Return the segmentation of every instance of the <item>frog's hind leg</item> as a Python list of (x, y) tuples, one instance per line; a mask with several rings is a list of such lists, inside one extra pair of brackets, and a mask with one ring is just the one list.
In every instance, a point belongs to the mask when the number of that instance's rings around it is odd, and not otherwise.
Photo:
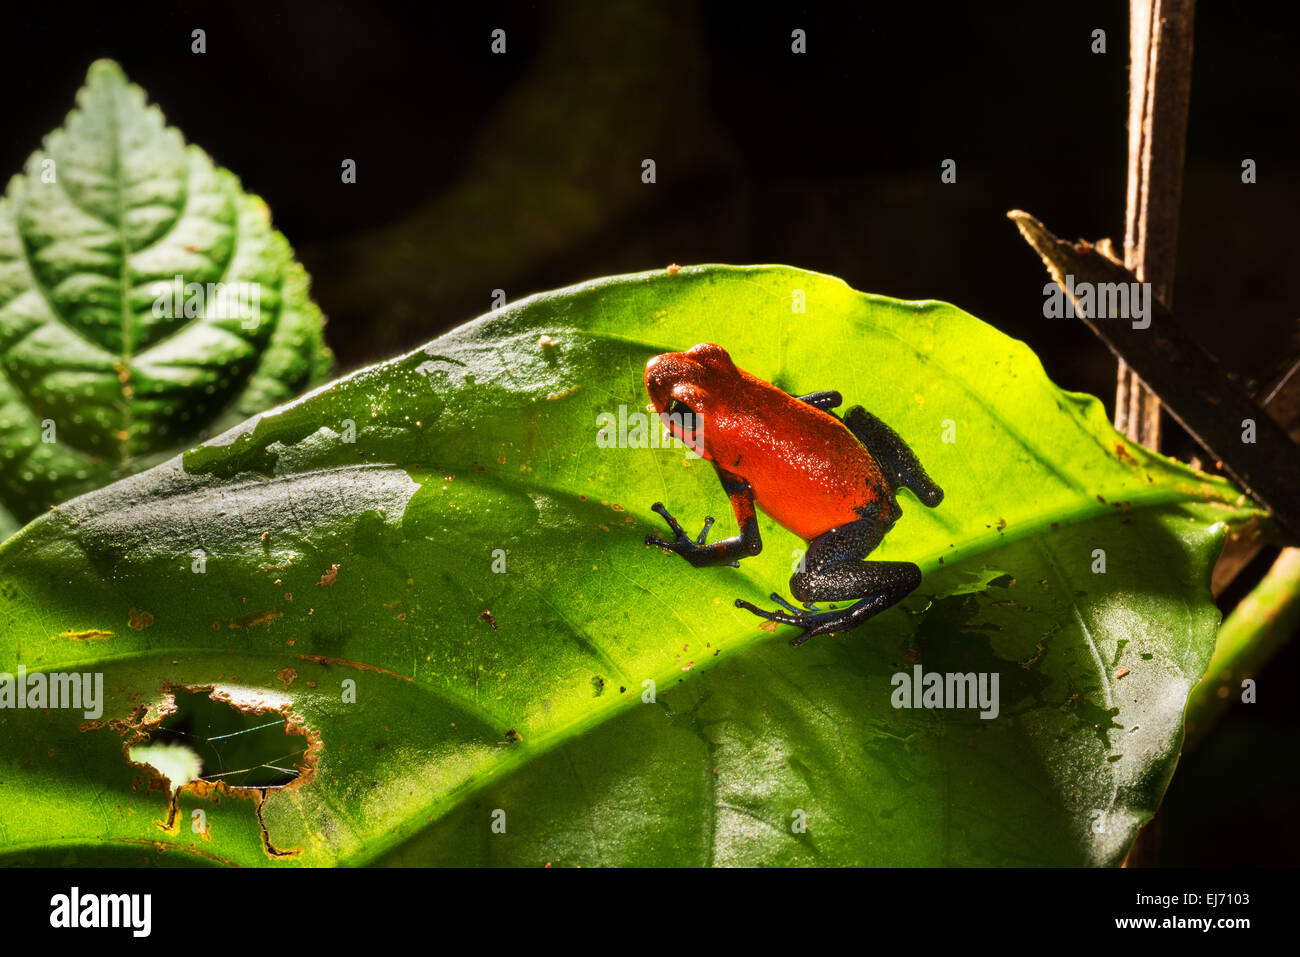
[(827, 611), (801, 612), (777, 596), (772, 598), (786, 610), (768, 612), (740, 599), (735, 604), (767, 620), (803, 628), (804, 632), (789, 643), (795, 647), (816, 635), (850, 630), (895, 604), (915, 589), (921, 583), (921, 572), (915, 564), (908, 562), (866, 562), (861, 560), (880, 543), (886, 528), (869, 519), (862, 519), (820, 535), (810, 543), (804, 565), (790, 580), (791, 593), (800, 601), (856, 601), (847, 607)]
[(883, 468), (895, 488), (905, 487), (911, 490), (923, 504), (933, 508), (940, 504), (944, 496), (943, 490), (929, 477), (913, 451), (893, 429), (860, 406), (852, 406), (845, 415), (843, 422)]

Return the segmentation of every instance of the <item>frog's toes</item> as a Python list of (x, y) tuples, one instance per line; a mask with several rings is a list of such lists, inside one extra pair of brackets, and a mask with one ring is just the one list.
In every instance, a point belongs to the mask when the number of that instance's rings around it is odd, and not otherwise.
[(805, 613), (803, 610), (798, 608), (783, 598), (779, 593), (774, 592), (770, 595), (770, 599), (797, 616)]
[[(651, 506), (652, 510), (661, 515), (668, 524), (674, 536), (673, 541), (668, 541), (655, 535), (647, 535), (644, 542), (648, 546), (659, 546), (694, 561), (701, 556), (712, 555), (714, 550), (706, 545), (708, 534), (715, 522), (714, 516), (706, 516), (701, 532), (694, 539), (690, 538), (676, 519), (664, 506), (660, 501)], [(733, 565), (738, 566), (738, 562), (729, 562)]]
[[(759, 608), (752, 604), (741, 599), (735, 599), (735, 606), (747, 610), (760, 617), (777, 623), (798, 626), (802, 627), (804, 623), (799, 620), (800, 611), (793, 609), (794, 615), (779, 611), (770, 612)], [(788, 608), (792, 607), (773, 595), (778, 602)]]
[[(684, 530), (674, 516), (668, 512), (662, 502), (654, 502), (650, 509), (663, 517), (677, 540), (680, 540), (686, 537)], [(651, 544), (649, 535), (647, 538), (647, 544)], [(656, 539), (656, 543), (662, 540)]]
[(803, 629), (802, 633), (789, 641), (791, 647), (797, 647), (816, 635), (829, 633), (841, 629), (850, 613), (850, 609), (845, 609), (839, 612), (822, 612), (810, 604), (804, 609), (800, 609), (777, 593), (771, 593), (770, 598), (785, 610), (765, 611), (742, 599), (735, 600), (735, 606), (746, 610), (766, 620)]
[(696, 540), (696, 544), (700, 546), (705, 545), (708, 533), (715, 521), (714, 517), (710, 516), (706, 516), (703, 528)]

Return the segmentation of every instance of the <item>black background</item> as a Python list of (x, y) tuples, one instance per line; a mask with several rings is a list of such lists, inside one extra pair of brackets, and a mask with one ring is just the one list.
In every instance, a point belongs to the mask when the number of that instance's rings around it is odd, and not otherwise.
[[(264, 199), (310, 272), (341, 372), (395, 354), (489, 309), (494, 288), (512, 298), (598, 276), (679, 262), (784, 262), (838, 275), (857, 288), (900, 297), (948, 299), (1032, 345), (1057, 383), (1114, 401), (1114, 360), (1081, 324), (1043, 319), (1043, 269), (1004, 214), (1026, 208), (1062, 236), (1123, 239), (1127, 137), (1127, 5), (1121, 2), (961, 4), (749, 5), (673, 2), (388, 5), (269, 1), (260, 3), (9, 4), (0, 41), (1, 171), (17, 172), (45, 133), (61, 123), (92, 59), (114, 57), (175, 125)], [(1295, 4), (1203, 2), (1198, 10), (1175, 306), (1180, 319), (1247, 381), (1267, 386), (1300, 347), (1293, 283), (1300, 246), (1294, 223), (1300, 197)], [(1300, 850), (1295, 690), (1300, 663), (1293, 643), (1260, 678), (1260, 704), (1235, 707), (1210, 739), (1181, 763), (1162, 811), (1161, 862), (1181, 865), (1290, 863)], [(1165, 450), (1188, 458), (1199, 450), (1172, 429)], [(790, 54), (790, 30), (807, 30), (808, 54)], [(507, 30), (507, 55), (491, 55), (489, 34)], [(641, 184), (641, 159), (656, 159), (658, 183)], [(957, 160), (957, 184), (940, 184), (940, 162)], [(1239, 180), (1245, 157), (1259, 164), (1255, 186)], [(339, 181), (344, 157), (358, 163), (354, 186)], [(191, 54), (191, 30), (206, 30), (207, 53)], [(1089, 50), (1097, 28), (1107, 31), (1107, 53)]]

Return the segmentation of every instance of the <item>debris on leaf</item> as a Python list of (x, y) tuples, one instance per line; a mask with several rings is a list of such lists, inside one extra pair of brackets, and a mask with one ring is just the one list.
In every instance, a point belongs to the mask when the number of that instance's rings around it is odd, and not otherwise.
[(114, 636), (114, 632), (95, 629), (78, 630), (68, 629), (59, 634), (58, 637), (70, 640), (81, 641), (105, 641)]
[(138, 630), (142, 630), (150, 626), (154, 623), (154, 617), (150, 613), (143, 611), (138, 611), (134, 608), (129, 609), (128, 627)]

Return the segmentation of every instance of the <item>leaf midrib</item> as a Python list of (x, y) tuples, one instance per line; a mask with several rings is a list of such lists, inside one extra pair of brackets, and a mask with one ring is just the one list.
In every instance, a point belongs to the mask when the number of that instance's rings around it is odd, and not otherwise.
[[(119, 87), (115, 86), (109, 91), (111, 106), (109, 110), (113, 148), (111, 167), (114, 186), (114, 212), (120, 252), (118, 274), (123, 345), (116, 359), (126, 375), (120, 386), (121, 394), (118, 463), (118, 475), (129, 474), (135, 457), (131, 454), (130, 437), (134, 421), (134, 403), (127, 389), (133, 386), (135, 354), (135, 317), (131, 309), (130, 254), (154, 247), (163, 237), (138, 250), (129, 251), (126, 226), (125, 185), (122, 158)], [(14, 225), (28, 278), (46, 306), (48, 320), (35, 325), (8, 348), (35, 332), (46, 322), (52, 321), (91, 349), (109, 359), (115, 355), (83, 331), (66, 322), (56, 305), (50, 289), (38, 276), (26, 232), (22, 229), (23, 213), (27, 208), (24, 194), (14, 194)], [(232, 208), (232, 244), (219, 280), (225, 283), (236, 260), (242, 238), (238, 198), (227, 195)], [(182, 147), (184, 200), (177, 221), (186, 217), (192, 195), (190, 147)], [(89, 216), (103, 222), (103, 218), (84, 206), (68, 191), (65, 182), (56, 178), (55, 183), (62, 194), (73, 206)], [(179, 335), (200, 321), (196, 316), (153, 343), (151, 348)], [(218, 409), (209, 421), (216, 421), (225, 409)], [(239, 402), (238, 392), (227, 408)], [(89, 455), (88, 450), (76, 449), (84, 455)], [(26, 399), (16, 388), (14, 393)]]
[[(910, 559), (927, 571), (937, 570), (939, 558), (955, 558), (946, 568), (975, 559), (1006, 545), (1049, 534), (1053, 521), (1059, 525), (1082, 524), (1117, 513), (1115, 508), (1080, 495), (1077, 508), (1050, 512), (1027, 520), (1020, 520), (999, 532), (979, 533), (954, 550), (937, 549)], [(1195, 496), (1174, 488), (1153, 485), (1123, 490), (1132, 511), (1156, 509), (1164, 506), (1197, 503), (1229, 505), (1228, 499), (1211, 496)], [(591, 495), (544, 482), (531, 475), (510, 475), (507, 486), (513, 490), (523, 487), (548, 493), (578, 505), (590, 504)], [(87, 554), (82, 538), (83, 529), (66, 521), (61, 513), (55, 512), (24, 529), (11, 542), (33, 535), (47, 522), (58, 522), (62, 533), (73, 540), (81, 554)], [(275, 477), (280, 481), (290, 482), (298, 477), (337, 471), (356, 471), (358, 465), (344, 465)], [(101, 654), (89, 657), (62, 659), (53, 664), (43, 665), (41, 669), (65, 667), (105, 660)], [(732, 570), (732, 578), (737, 572), (752, 586), (759, 590), (767, 588), (748, 564)], [(397, 470), (409, 475), (411, 470), (420, 471), (418, 464), (406, 467), (388, 463), (363, 463), (364, 470)], [(506, 486), (507, 480), (493, 471), (480, 473), (480, 480)], [(649, 510), (628, 510), (646, 525), (652, 525), (656, 519)], [(1242, 509), (1234, 509), (1233, 521), (1243, 521), (1248, 517)], [(241, 485), (251, 488), (264, 486), (264, 481), (249, 481)], [(144, 507), (148, 502), (137, 502), (132, 507)]]
[(119, 263), (120, 316), (123, 334), (123, 343), (120, 359), (122, 371), (118, 380), (122, 396), (121, 427), (119, 434), (119, 464), (122, 474), (129, 472), (130, 454), (130, 436), (134, 418), (131, 397), (133, 390), (134, 313), (130, 306), (130, 277), (128, 239), (125, 221), (124, 183), (118, 89), (115, 84), (111, 91), (109, 112), (113, 150), (111, 164), (114, 186), (114, 200), (120, 253)]
[[(462, 801), (578, 736), (587, 727), (599, 726), (637, 705), (639, 694), (625, 699), (616, 699), (578, 715), (568, 721), (532, 735), (527, 749), (515, 749), (494, 764), (471, 775), (464, 783), (433, 799), (423, 807), (439, 821)], [(1031, 532), (1031, 522), (1019, 522), (1016, 534), (980, 535), (981, 547), (963, 549), (960, 561), (972, 560), (1009, 542), (1043, 535), (1052, 518), (1063, 523), (1067, 516), (1082, 523), (1114, 515), (1114, 509), (1081, 497), (1079, 508), (1044, 515)], [(1199, 502), (1214, 502), (1213, 497), (1199, 498), (1178, 490), (1157, 488), (1151, 491), (1141, 490), (1129, 496), (1135, 510)], [(423, 831), (429, 822), (414, 823), (421, 815), (413, 815), (398, 824), (392, 839), (376, 845), (366, 859), (374, 860)], [(492, 714), (433, 684), (415, 680), (413, 685), (445, 704), (451, 703), (483, 721), (492, 721)], [(727, 650), (741, 653), (774, 636), (759, 628), (731, 632), (727, 637), (738, 641)], [(210, 653), (211, 649), (179, 647), (135, 652), (114, 656), (112, 660), (156, 658), (160, 656)], [(651, 676), (659, 688), (667, 690), (674, 681), (687, 677), (671, 663)], [(109, 660), (100, 655), (42, 666), (42, 670), (68, 668), (81, 664)], [(576, 500), (578, 493), (547, 487), (529, 477), (528, 483)], [(720, 661), (710, 656), (691, 671), (705, 672), (715, 667)], [(284, 658), (284, 653), (244, 652), (255, 657)], [(938, 563), (931, 561), (922, 566), (932, 570)], [(752, 575), (745, 575), (751, 585), (758, 585)]]

